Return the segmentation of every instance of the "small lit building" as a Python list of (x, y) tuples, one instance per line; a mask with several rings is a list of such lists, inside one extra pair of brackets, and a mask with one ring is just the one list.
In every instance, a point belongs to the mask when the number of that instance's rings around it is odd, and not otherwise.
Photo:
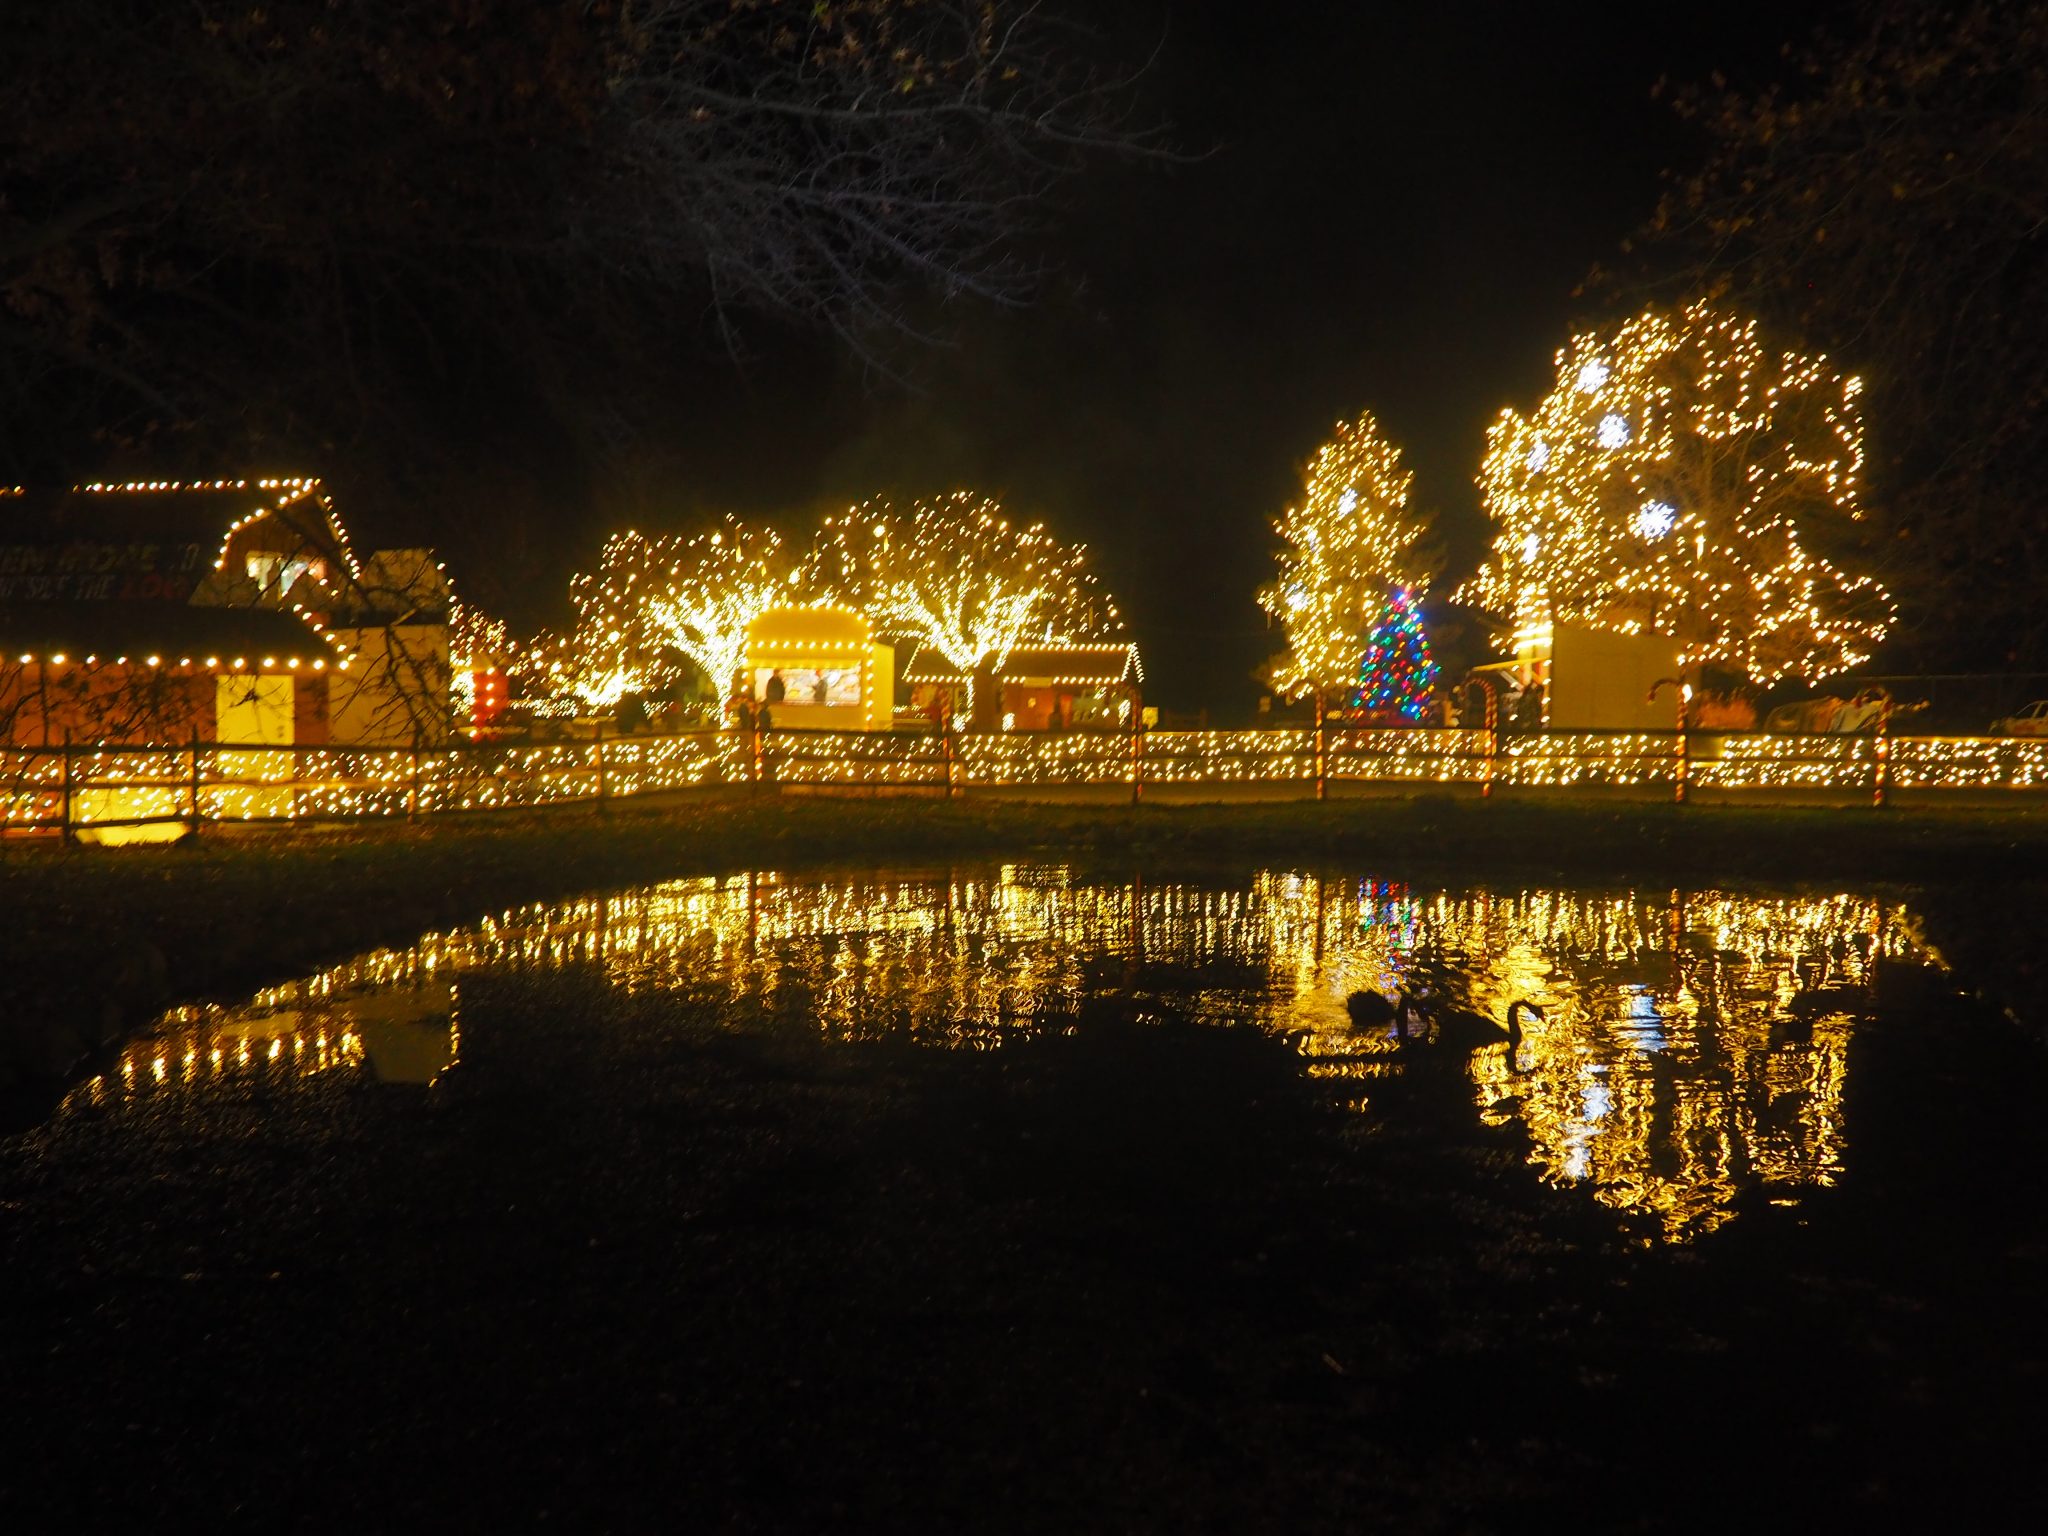
[(889, 729), (893, 722), (894, 647), (875, 641), (868, 619), (854, 610), (828, 605), (766, 609), (748, 625), (743, 684), (754, 705), (766, 708), (775, 729), (858, 730)]
[(328, 741), (328, 682), (348, 664), (346, 652), (290, 613), (273, 610), (201, 608), (175, 604), (136, 605), (102, 613), (96, 605), (66, 603), (0, 608), (0, 719), (6, 743), (22, 746), (111, 743), (321, 745)]
[(449, 621), (454, 599), (441, 568), (428, 549), (397, 549), (377, 552), (363, 562), (347, 586), (327, 594), (323, 620), (330, 634), (351, 653), (351, 669), (330, 683), (332, 730), (335, 741), (367, 746), (405, 746), (446, 741), (453, 725), (453, 669), (449, 652)]
[[(329, 687), (347, 676), (349, 655), (292, 613), (271, 609), (212, 608), (170, 603), (114, 604), (42, 603), (0, 610), (0, 737), (15, 746), (91, 748), (108, 744), (207, 749), (211, 776), (236, 783), (231, 813), (248, 817), (289, 816), (292, 811), (293, 754), (271, 750), (329, 743)], [(158, 840), (179, 835), (190, 794), (184, 783), (162, 783), (162, 769), (143, 769), (157, 781), (82, 788), (68, 803), (71, 819), (85, 839), (112, 842)], [(95, 823), (146, 822), (101, 831)]]
[(448, 587), (426, 550), (384, 551), (359, 562), (319, 480), (94, 483), (63, 490), (0, 489), (0, 743), (41, 746), (64, 741), (176, 745), (251, 740), (267, 745), (399, 745), (444, 739), (449, 728)]
[(985, 661), (976, 678), (974, 723), (977, 729), (1036, 731), (1129, 729), (1132, 709), (1137, 708), (1143, 675), (1137, 647), (1129, 642), (1091, 645), (1043, 645), (1014, 649), (999, 666)]
[(911, 722), (940, 726), (947, 725), (957, 717), (965, 723), (971, 689), (969, 675), (929, 644), (914, 644), (908, 659), (903, 665), (900, 680), (906, 695), (904, 709)]

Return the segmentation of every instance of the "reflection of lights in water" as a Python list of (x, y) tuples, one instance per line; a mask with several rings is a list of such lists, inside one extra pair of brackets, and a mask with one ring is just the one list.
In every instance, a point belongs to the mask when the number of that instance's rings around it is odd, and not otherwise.
[(1650, 1052), (1663, 1050), (1665, 1043), (1661, 1018), (1655, 998), (1646, 987), (1638, 985), (1624, 988), (1625, 1011), (1619, 1023), (1619, 1032), (1622, 1038), (1636, 1050)]
[(1427, 1008), (1467, 1007), (1498, 1021), (1517, 997), (1542, 1005), (1512, 1062), (1504, 1048), (1476, 1053), (1470, 1069), (1478, 1109), (1526, 1125), (1538, 1165), (1557, 1178), (1588, 1182), (1614, 1206), (1653, 1212), (1675, 1237), (1712, 1229), (1743, 1185), (1828, 1183), (1841, 1157), (1840, 1105), (1850, 1019), (1841, 1013), (1815, 1020), (1809, 1037), (1772, 1029), (1801, 988), (1859, 984), (1877, 957), (1910, 953), (1903, 909), (1856, 897), (1418, 892), (1404, 886), (1276, 871), (1232, 887), (1088, 882), (1060, 867), (1014, 865), (990, 873), (796, 877), (745, 875), (679, 880), (607, 898), (525, 907), (260, 992), (242, 1007), (174, 1009), (93, 1093), (137, 1098), (250, 1072), (305, 1078), (338, 1069), (422, 1082), (456, 1055), (456, 988), (466, 973), (593, 967), (620, 992), (680, 995), (732, 1020), (801, 1019), (837, 1039), (902, 1034), (939, 1044), (991, 1049), (1020, 1031), (1059, 1026), (1090, 995), (1154, 1004), (1212, 1021), (1250, 1020), (1294, 1038), (1309, 1072), (1339, 1092), (1399, 1069), (1396, 1040), (1351, 1026), (1344, 998), (1360, 987), (1425, 996)]

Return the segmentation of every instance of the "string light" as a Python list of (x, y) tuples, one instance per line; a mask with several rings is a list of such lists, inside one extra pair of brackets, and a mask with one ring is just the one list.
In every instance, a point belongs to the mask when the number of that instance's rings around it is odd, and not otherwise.
[(1352, 706), (1379, 716), (1392, 715), (1409, 724), (1421, 724), (1428, 712), (1438, 676), (1416, 600), (1407, 588), (1397, 587), (1390, 594), (1380, 616), (1367, 635)]
[[(745, 732), (702, 731), (575, 741), (408, 749), (342, 746), (255, 748), (202, 743), (196, 748), (96, 746), (0, 749), (6, 791), (0, 817), (10, 827), (56, 826), (62, 817), (68, 755), (74, 825), (129, 819), (181, 822), (191, 815), (194, 777), (202, 820), (340, 821), (552, 805), (753, 782), (752, 752)], [(1489, 769), (1487, 732), (1460, 728), (1343, 728), (1326, 737), (1329, 777), (1357, 783), (1476, 786), (1486, 780), (1536, 790), (1581, 787), (1663, 790), (1673, 782), (1674, 738), (1669, 732), (1545, 732), (1499, 738)], [(771, 749), (778, 783), (938, 789), (955, 784), (1030, 787), (1128, 784), (1132, 768), (1128, 742), (1113, 732), (971, 734), (948, 741), (928, 732), (777, 732)], [(1867, 795), (1877, 763), (1874, 736), (1733, 733), (1699, 741), (1688, 768), (1695, 792), (1811, 790)], [(1146, 738), (1142, 772), (1150, 786), (1306, 783), (1314, 777), (1315, 732), (1291, 729), (1251, 731), (1153, 731)], [(1886, 772), (1897, 790), (2048, 790), (2048, 739), (1891, 737)]]
[(961, 489), (935, 500), (915, 500), (906, 514), (879, 498), (855, 506), (826, 522), (817, 579), (838, 599), (868, 612), (878, 632), (918, 642), (949, 662), (966, 680), (971, 701), (977, 668), (1001, 668), (1013, 649), (1036, 640), (1048, 645), (1099, 644), (1117, 639), (1123, 626), (1115, 605), (1086, 565), (1086, 546), (1062, 542), (1041, 523), (1015, 528), (996, 501)]
[(713, 531), (690, 536), (649, 536), (629, 531), (606, 540), (596, 571), (575, 576), (570, 587), (578, 618), (571, 636), (542, 638), (533, 666), (554, 693), (570, 692), (590, 707), (611, 708), (628, 692), (642, 692), (677, 680), (676, 653), (688, 658), (721, 695), (731, 687), (745, 660), (747, 625), (762, 611), (796, 602), (800, 583), (795, 561), (773, 529), (746, 525), (729, 516)]
[(1526, 629), (1564, 621), (1678, 640), (1684, 666), (1714, 662), (1764, 682), (1825, 677), (1867, 659), (1896, 616), (1891, 597), (1873, 577), (1849, 574), (1809, 548), (1810, 539), (1837, 539), (1858, 520), (1863, 454), (1859, 380), (1833, 372), (1825, 358), (1771, 351), (1759, 339), (1756, 326), (1697, 303), (1675, 315), (1651, 309), (1609, 332), (1579, 335), (1557, 355), (1557, 383), (1529, 417), (1505, 410), (1491, 429), (1480, 481), (1496, 530), (1492, 556), (1458, 597)]
[(469, 721), (473, 727), (490, 726), (501, 716), (507, 701), (506, 672), (519, 652), (505, 623), (473, 605), (458, 600), (451, 603), (448, 622), (448, 645), (451, 674), (452, 717)]
[(1359, 676), (1361, 637), (1368, 616), (1379, 613), (1392, 587), (1420, 595), (1436, 570), (1425, 545), (1431, 520), (1408, 506), (1413, 474), (1402, 467), (1399, 450), (1384, 437), (1370, 411), (1353, 422), (1338, 422), (1334, 436), (1306, 467), (1303, 500), (1284, 511), (1272, 526), (1282, 541), (1276, 578), (1258, 593), (1259, 604), (1284, 628), (1288, 647), (1273, 679), (1282, 696), (1326, 695), (1352, 687)]

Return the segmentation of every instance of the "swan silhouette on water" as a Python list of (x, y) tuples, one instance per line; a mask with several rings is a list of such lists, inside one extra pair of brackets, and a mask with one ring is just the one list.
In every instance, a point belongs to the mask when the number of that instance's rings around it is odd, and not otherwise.
[(1379, 992), (1367, 989), (1353, 992), (1346, 1000), (1347, 1012), (1354, 1026), (1363, 1029), (1391, 1028), (1403, 1040), (1410, 1038), (1409, 1021), (1417, 1011), (1405, 989), (1391, 1000)]
[(1446, 1011), (1439, 1018), (1437, 1026), (1437, 1043), (1454, 1050), (1475, 1051), (1504, 1042), (1513, 1050), (1524, 1039), (1520, 1016), (1525, 1012), (1536, 1020), (1544, 1017), (1543, 1008), (1519, 997), (1509, 1004), (1505, 1027), (1475, 1012), (1459, 1009)]

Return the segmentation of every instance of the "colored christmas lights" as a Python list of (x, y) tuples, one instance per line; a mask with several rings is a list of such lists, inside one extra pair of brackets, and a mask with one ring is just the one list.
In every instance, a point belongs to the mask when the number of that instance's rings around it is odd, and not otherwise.
[(1406, 588), (1396, 587), (1390, 593), (1368, 634), (1352, 699), (1353, 708), (1378, 718), (1392, 717), (1409, 724), (1421, 724), (1428, 713), (1438, 676), (1416, 598)]

